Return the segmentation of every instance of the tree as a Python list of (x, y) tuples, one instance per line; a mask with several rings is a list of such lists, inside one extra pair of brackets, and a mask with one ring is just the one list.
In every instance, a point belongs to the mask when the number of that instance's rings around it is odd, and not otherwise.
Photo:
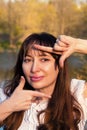
[(72, 30), (72, 26), (73, 28), (74, 26), (77, 22), (77, 17), (78, 19), (77, 15), (78, 16), (76, 8), (77, 8), (77, 6), (75, 2), (71, 0), (50, 0), (50, 2), (54, 5), (54, 9), (56, 9), (57, 17), (56, 19), (58, 22), (57, 28), (59, 28), (58, 33), (59, 34), (65, 34), (69, 35), (71, 32)]
[(4, 1), (5, 0), (1, 0), (3, 1), (0, 1), (0, 33), (4, 33), (2, 32), (6, 33), (7, 29), (7, 21), (6, 16), (7, 14), (6, 5)]
[(81, 12), (82, 10), (81, 14), (82, 16), (80, 22), (80, 36), (78, 37), (87, 38), (87, 4), (82, 4), (81, 7)]
[[(82, 8), (78, 8), (78, 7), (74, 1), (70, 0), (48, 0), (48, 2), (42, 1), (44, 2), (40, 2), (43, 0), (14, 0), (14, 2), (11, 1), (13, 0), (9, 0), (6, 4), (3, 0), (1, 1), (0, 2), (0, 33), (4, 33), (8, 34), (10, 46), (16, 45), (16, 44), (21, 38), (23, 42), (23, 40), (27, 35), (33, 32), (38, 32), (45, 31), (53, 34), (56, 36), (58, 36), (58, 34), (64, 34), (76, 36), (83, 36), (85, 31), (87, 30), (86, 28), (87, 24), (86, 25), (87, 19), (86, 13), (87, 15), (86, 9), (87, 7), (83, 8), (83, 6), (80, 7)], [(86, 37), (86, 32), (85, 35)]]

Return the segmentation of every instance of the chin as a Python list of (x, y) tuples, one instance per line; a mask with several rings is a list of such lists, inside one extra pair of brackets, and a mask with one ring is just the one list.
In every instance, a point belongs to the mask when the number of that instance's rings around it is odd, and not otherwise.
[(43, 88), (42, 87), (36, 86), (32, 86), (35, 90), (39, 90)]

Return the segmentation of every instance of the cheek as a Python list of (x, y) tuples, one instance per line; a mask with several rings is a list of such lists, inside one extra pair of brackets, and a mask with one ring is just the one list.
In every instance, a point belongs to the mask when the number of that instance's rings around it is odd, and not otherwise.
[(57, 78), (59, 71), (58, 66), (56, 66), (56, 68), (54, 64), (50, 64), (49, 66), (44, 67), (46, 73), (47, 71), (48, 75), (54, 78)]
[(29, 73), (29, 66), (28, 66), (24, 64), (22, 64), (22, 66), (23, 72), (25, 76)]
[(51, 64), (48, 66), (46, 66), (46, 69), (50, 71), (48, 72), (52, 72), (57, 73), (59, 72), (58, 66), (55, 66), (55, 64)]

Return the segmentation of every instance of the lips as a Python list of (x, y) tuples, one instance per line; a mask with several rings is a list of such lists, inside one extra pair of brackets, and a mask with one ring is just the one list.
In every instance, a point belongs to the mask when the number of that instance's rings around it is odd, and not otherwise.
[(31, 81), (35, 82), (39, 81), (43, 79), (43, 76), (31, 76), (30, 79)]

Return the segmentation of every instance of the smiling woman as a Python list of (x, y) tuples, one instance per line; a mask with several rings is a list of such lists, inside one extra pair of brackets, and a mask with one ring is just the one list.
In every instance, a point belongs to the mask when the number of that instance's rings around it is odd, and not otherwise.
[[(67, 60), (65, 60), (64, 65), (61, 69), (59, 62), (62, 53), (54, 51), (53, 47), (54, 47), (56, 40), (56, 39), (53, 35), (46, 33), (35, 34), (37, 33), (28, 36), (24, 41), (20, 49), (17, 60), (14, 70), (14, 74), (13, 78), (9, 81), (1, 83), (0, 94), (0, 119), (1, 125), (3, 125), (5, 130), (59, 130), (83, 130), (84, 128), (85, 121), (87, 120), (87, 115), (86, 106), (87, 102), (83, 96), (85, 85), (85, 81), (81, 80), (77, 80), (75, 79), (71, 81), (70, 81), (68, 73), (68, 69)], [(41, 50), (37, 47), (38, 45), (45, 46), (45, 50)], [(50, 48), (50, 52), (47, 51), (46, 48)]]

